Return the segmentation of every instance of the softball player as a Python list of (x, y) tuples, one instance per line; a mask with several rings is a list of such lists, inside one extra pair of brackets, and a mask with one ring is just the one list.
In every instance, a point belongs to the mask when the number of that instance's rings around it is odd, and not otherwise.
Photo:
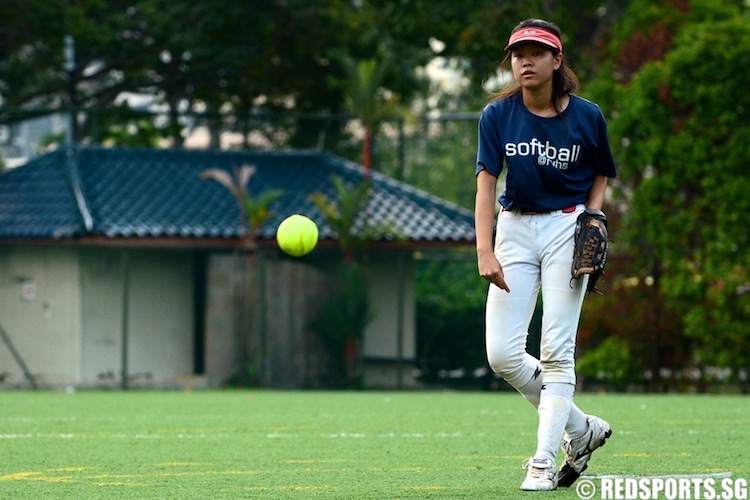
[[(578, 214), (587, 208), (602, 209), (608, 178), (616, 175), (603, 114), (597, 105), (573, 94), (578, 90), (578, 78), (565, 63), (560, 30), (552, 23), (534, 19), (521, 22), (511, 33), (504, 63), (509, 60), (514, 79), (485, 107), (479, 122), (479, 141), (476, 170), (477, 184), (475, 223), (479, 274), (490, 282), (486, 308), (486, 350), (490, 366), (537, 408), (539, 417), (536, 452), (523, 464), (526, 474), (521, 490), (548, 490), (571, 485), (585, 469), (593, 451), (611, 435), (611, 426), (600, 418), (584, 414), (573, 402), (575, 384), (574, 357), (576, 334), (588, 278), (571, 281), (574, 230)], [(543, 301), (540, 360), (526, 353), (528, 329), (540, 289)], [(501, 206), (493, 246), (493, 232), (497, 178), (506, 164), (506, 188), (499, 200)], [(562, 443), (566, 459), (558, 475), (555, 454)]]

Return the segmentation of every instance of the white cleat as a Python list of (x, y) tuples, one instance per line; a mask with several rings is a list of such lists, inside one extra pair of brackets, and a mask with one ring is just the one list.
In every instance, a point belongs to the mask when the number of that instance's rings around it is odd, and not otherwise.
[(558, 485), (562, 487), (569, 487), (578, 479), (583, 471), (587, 468), (587, 464), (594, 450), (604, 445), (606, 441), (612, 434), (611, 426), (601, 418), (593, 416), (587, 416), (588, 428), (586, 432), (580, 437), (575, 439), (571, 439), (566, 436), (563, 441), (562, 448), (565, 454), (565, 462), (560, 470), (558, 480)]
[(547, 491), (554, 490), (557, 486), (557, 473), (556, 464), (548, 459), (541, 459), (531, 458), (523, 461), (523, 467), (527, 472), (526, 477), (520, 487), (521, 490), (528, 491)]

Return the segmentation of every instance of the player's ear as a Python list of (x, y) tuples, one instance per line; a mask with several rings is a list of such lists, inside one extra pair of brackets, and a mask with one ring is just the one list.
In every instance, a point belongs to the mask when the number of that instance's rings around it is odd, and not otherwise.
[(564, 57), (562, 53), (558, 53), (555, 57), (554, 70), (558, 70), (561, 66), (563, 61), (563, 57)]

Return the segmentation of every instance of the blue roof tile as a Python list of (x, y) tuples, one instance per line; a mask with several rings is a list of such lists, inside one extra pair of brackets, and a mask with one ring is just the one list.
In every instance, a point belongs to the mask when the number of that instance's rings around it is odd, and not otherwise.
[[(361, 167), (325, 152), (311, 151), (219, 151), (83, 147), (76, 150), (75, 162), (69, 162), (65, 149), (54, 151), (0, 175), (0, 238), (72, 238), (86, 236), (103, 236), (111, 238), (146, 238), (151, 237), (233, 239), (240, 235), (238, 206), (227, 190), (216, 181), (201, 181), (198, 176), (207, 169), (217, 168), (232, 173), (234, 168), (251, 165), (257, 169), (247, 188), (252, 196), (273, 189), (283, 190), (283, 195), (270, 207), (273, 215), (258, 231), (259, 239), (273, 239), (279, 223), (293, 213), (307, 214), (319, 225), (321, 239), (336, 239), (335, 233), (327, 224), (308, 196), (320, 191), (330, 199), (336, 199), (331, 179), (334, 174), (351, 186), (363, 180), (363, 171)], [(471, 212), (377, 173), (372, 173), (373, 188), (368, 213), (372, 224), (389, 223), (410, 241), (470, 243), (474, 240), (473, 216)], [(75, 192), (77, 178), (85, 205), (91, 216), (93, 227), (87, 230)]]

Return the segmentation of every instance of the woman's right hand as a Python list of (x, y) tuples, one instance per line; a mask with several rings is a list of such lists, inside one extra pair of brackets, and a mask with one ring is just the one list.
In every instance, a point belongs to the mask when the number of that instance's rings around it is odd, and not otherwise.
[(477, 189), (475, 210), (476, 243), (479, 272), (480, 276), (509, 293), (511, 291), (505, 281), (503, 269), (494, 253), (493, 230), (495, 219), (496, 178), (486, 170), (481, 170), (477, 175)]
[(504, 273), (501, 265), (493, 252), (487, 252), (485, 255), (480, 252), (478, 256), (478, 266), (480, 276), (501, 289), (509, 293), (510, 289), (507, 284), (504, 277)]

